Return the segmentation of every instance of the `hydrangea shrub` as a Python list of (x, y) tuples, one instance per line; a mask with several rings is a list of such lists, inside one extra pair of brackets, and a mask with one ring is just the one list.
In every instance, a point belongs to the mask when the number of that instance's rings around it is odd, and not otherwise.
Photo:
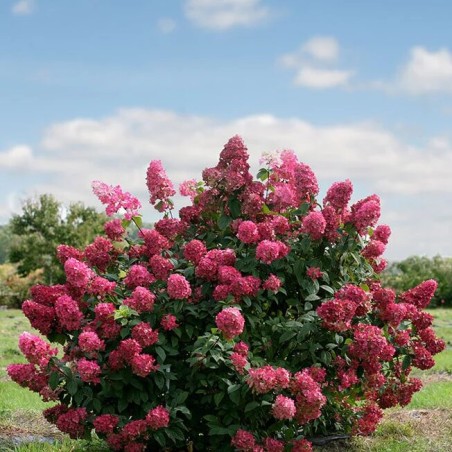
[[(380, 199), (374, 194), (349, 206), (353, 187), (349, 180), (332, 184), (321, 204), (317, 198), (319, 190), (314, 172), (290, 151), (264, 156), (256, 181), (250, 174), (247, 150), (240, 136), (231, 138), (222, 151), (217, 166), (203, 170), (201, 183), (191, 179), (180, 185), (180, 193), (191, 198), (191, 205), (180, 209), (178, 219), (172, 217), (174, 188), (159, 161), (152, 161), (146, 174), (151, 203), (164, 215), (151, 229), (142, 228), (139, 200), (119, 188), (95, 181), (92, 188), (113, 218), (105, 224), (105, 233), (82, 251), (62, 244), (56, 251), (66, 273), (65, 285), (34, 286), (31, 299), (22, 304), (30, 323), (52, 342), (63, 345), (62, 355), (45, 340), (25, 332), (20, 338), (19, 346), (29, 363), (9, 365), (8, 372), (13, 380), (57, 404), (44, 411), (44, 417), (74, 438), (89, 438), (92, 432), (105, 439), (112, 450), (136, 451), (186, 448), (189, 444), (194, 450), (285, 451), (311, 451), (309, 437), (337, 432), (368, 435), (375, 430), (385, 408), (409, 403), (413, 393), (421, 389), (421, 380), (409, 377), (412, 366), (425, 370), (435, 365), (432, 356), (446, 346), (432, 331), (432, 316), (424, 311), (435, 291), (437, 283), (431, 279), (397, 297), (393, 290), (380, 286), (378, 273), (386, 266), (382, 256), (390, 235), (390, 227), (377, 224), (380, 214)], [(125, 231), (134, 225), (139, 229), (137, 240)]]

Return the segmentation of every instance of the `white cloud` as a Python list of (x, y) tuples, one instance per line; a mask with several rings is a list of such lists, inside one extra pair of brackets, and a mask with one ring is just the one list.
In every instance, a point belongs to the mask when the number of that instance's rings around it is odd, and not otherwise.
[(334, 37), (326, 36), (318, 36), (310, 39), (304, 43), (294, 52), (283, 55), (279, 60), (283, 67), (295, 70), (294, 84), (300, 86), (317, 89), (323, 89), (343, 86), (347, 86), (355, 71), (347, 70), (341, 70), (331, 65), (338, 60), (340, 52), (340, 45)]
[(297, 73), (294, 82), (297, 85), (320, 89), (331, 88), (346, 85), (353, 75), (352, 71), (331, 70), (325, 69), (319, 69), (307, 66), (300, 69)]
[(157, 23), (157, 26), (160, 32), (164, 34), (168, 34), (172, 32), (176, 29), (176, 23), (173, 19), (169, 18), (160, 18)]
[(33, 156), (32, 150), (29, 146), (23, 145), (18, 145), (8, 149), (4, 151), (0, 151), (0, 168), (13, 169), (22, 169), (29, 166), (32, 160)]
[[(80, 118), (51, 125), (44, 133), (41, 142), (32, 154), (30, 148), (19, 146), (0, 153), (2, 166), (8, 168), (5, 162), (15, 168), (33, 158), (27, 174), (28, 194), (52, 193), (65, 202), (81, 200), (89, 205), (96, 205), (96, 198), (91, 194), (90, 183), (94, 178), (112, 184), (119, 184), (139, 197), (146, 206), (145, 170), (150, 160), (161, 159), (171, 179), (176, 183), (191, 178), (199, 178), (203, 168), (216, 165), (219, 152), (229, 137), (240, 133), (248, 146), (254, 173), (262, 152), (280, 149), (294, 149), (301, 161), (310, 165), (318, 176), (323, 193), (333, 181), (350, 178), (355, 186), (355, 199), (376, 192), (382, 196), (384, 220), (389, 217), (397, 241), (388, 257), (397, 258), (416, 253), (445, 254), (447, 244), (452, 251), (452, 236), (443, 233), (443, 220), (438, 214), (452, 216), (449, 199), (452, 193), (452, 179), (449, 174), (452, 163), (452, 143), (445, 137), (434, 137), (423, 147), (412, 146), (400, 140), (396, 135), (373, 123), (360, 123), (319, 126), (298, 118), (283, 118), (262, 114), (243, 117), (228, 121), (218, 121), (208, 117), (181, 115), (174, 112), (142, 109), (123, 109), (108, 117), (97, 119)], [(16, 178), (11, 184), (11, 192), (24, 193), (24, 182)], [(144, 211), (146, 219), (156, 218), (147, 206)], [(419, 238), (414, 241), (406, 239), (405, 234)], [(430, 244), (425, 237), (435, 235)], [(7, 204), (0, 199), (0, 204)]]
[(397, 84), (399, 89), (415, 94), (427, 94), (437, 92), (447, 92), (452, 93), (452, 54), (448, 49), (444, 48), (437, 51), (429, 51), (423, 47), (418, 46), (412, 48), (410, 52), (410, 58), (398, 75)]
[(29, 15), (33, 13), (35, 9), (35, 1), (33, 0), (19, 0), (13, 5), (11, 10), (13, 14), (18, 15)]
[(223, 31), (238, 26), (247, 27), (259, 24), (266, 20), (270, 14), (270, 9), (262, 5), (261, 0), (186, 0), (185, 7), (185, 12), (188, 19), (194, 24), (199, 27), (218, 31)]
[(319, 37), (314, 37), (308, 40), (302, 47), (303, 52), (307, 53), (317, 60), (326, 61), (334, 61), (338, 59), (339, 53), (339, 45), (337, 41), (334, 37), (324, 36), (317, 36)]

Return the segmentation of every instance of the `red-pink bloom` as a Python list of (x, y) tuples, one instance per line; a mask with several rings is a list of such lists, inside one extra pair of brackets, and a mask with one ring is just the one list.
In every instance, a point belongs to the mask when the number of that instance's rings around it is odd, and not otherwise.
[(245, 325), (245, 320), (242, 315), (239, 309), (233, 307), (229, 307), (224, 309), (215, 317), (215, 321), (217, 326), (227, 339), (231, 339), (236, 336), (242, 333)]
[(63, 404), (59, 404), (52, 407), (48, 408), (43, 411), (43, 415), (46, 420), (50, 423), (55, 424), (59, 416), (64, 413), (68, 411), (68, 406)]
[(146, 445), (142, 443), (134, 442), (130, 442), (124, 446), (124, 452), (144, 452), (146, 449)]
[(372, 239), (365, 247), (362, 251), (362, 254), (365, 258), (370, 259), (374, 259), (380, 256), (384, 253), (385, 249), (385, 245), (383, 242), (376, 240)]
[(235, 353), (241, 354), (241, 355), (246, 357), (248, 354), (249, 350), (249, 346), (245, 343), (243, 341), (239, 341), (241, 342), (236, 343), (233, 349)]
[(252, 433), (241, 429), (239, 429), (236, 433), (231, 440), (231, 445), (240, 451), (252, 451), (255, 445), (256, 445), (256, 441)]
[(214, 281), (217, 277), (218, 268), (219, 266), (219, 262), (204, 255), (199, 261), (196, 268), (195, 273), (198, 278), (202, 278), (210, 281)]
[(256, 224), (252, 221), (244, 221), (240, 223), (238, 229), (237, 236), (242, 243), (250, 244), (258, 242), (260, 238), (258, 229)]
[(39, 337), (31, 334), (27, 332), (25, 332), (20, 335), (19, 340), (19, 348), (26, 358), (30, 363), (35, 364), (41, 367), (45, 367), (48, 363), (51, 357), (56, 355), (58, 352), (58, 348), (51, 348), (50, 344), (49, 344)]
[(323, 271), (322, 273), (319, 267), (308, 267), (306, 271), (306, 275), (313, 280), (315, 280), (321, 278), (323, 275)]
[(141, 353), (142, 349), (141, 345), (135, 339), (130, 338), (122, 340), (117, 349), (120, 355), (125, 362), (130, 363), (135, 355)]
[(182, 196), (186, 196), (190, 197), (191, 201), (195, 201), (194, 200), (197, 194), (197, 183), (196, 179), (189, 179), (191, 180), (186, 180), (182, 182), (179, 186), (179, 192)]
[(7, 366), (7, 372), (11, 379), (20, 385), (20, 386), (28, 388), (34, 392), (38, 392), (47, 386), (48, 382), (48, 378), (46, 374), (37, 370), (33, 364), (11, 364)]
[(347, 205), (350, 200), (353, 191), (353, 187), (351, 181), (347, 179), (343, 182), (335, 182), (328, 190), (323, 202), (324, 205), (329, 204), (337, 211), (341, 211), (346, 208)]
[(97, 362), (88, 360), (82, 357), (77, 363), (77, 370), (79, 374), (82, 381), (88, 383), (92, 383), (96, 384), (100, 383), (101, 369)]
[(145, 434), (148, 426), (144, 419), (140, 419), (136, 420), (132, 420), (123, 427), (121, 434), (124, 440), (129, 443), (134, 440), (138, 439)]
[(104, 272), (108, 266), (112, 259), (113, 246), (110, 240), (106, 238), (102, 237), (96, 237), (93, 243), (89, 245), (85, 248), (84, 255), (86, 260), (91, 266), (96, 267), (101, 271)]
[(186, 278), (182, 275), (178, 274), (173, 274), (168, 277), (167, 283), (167, 291), (170, 298), (175, 299), (185, 299), (191, 296), (192, 292), (190, 285)]
[(57, 257), (59, 261), (63, 264), (70, 258), (76, 259), (76, 260), (80, 261), (83, 257), (83, 253), (79, 250), (71, 246), (62, 244), (57, 246)]
[(119, 185), (115, 187), (111, 186), (99, 181), (93, 181), (92, 186), (93, 192), (106, 207), (106, 215), (111, 216), (118, 212), (121, 208), (126, 210), (124, 217), (130, 220), (131, 218), (139, 215), (138, 211), (141, 207), (140, 201), (128, 192), (123, 192)]
[(55, 320), (56, 316), (54, 308), (40, 304), (31, 300), (26, 300), (22, 305), (22, 310), (24, 314), (29, 320), (32, 327), (40, 331), (42, 335), (46, 335), (50, 333), (54, 327)]
[(116, 287), (116, 282), (110, 281), (105, 278), (99, 276), (95, 276), (91, 281), (89, 288), (89, 293), (100, 297), (104, 297), (107, 294), (113, 293)]
[(293, 418), (296, 412), (296, 409), (294, 400), (288, 397), (284, 396), (280, 394), (276, 398), (275, 402), (272, 406), (272, 412), (273, 416), (277, 419), (283, 420), (285, 419), (289, 420)]
[(139, 286), (144, 286), (142, 287), (148, 286), (153, 283), (156, 279), (144, 266), (139, 264), (135, 264), (130, 267), (124, 282), (128, 287), (135, 288)]
[(88, 415), (86, 408), (70, 408), (67, 412), (60, 415), (57, 420), (56, 425), (58, 429), (65, 433), (69, 434), (70, 437), (74, 439), (79, 438), (83, 436), (85, 431), (85, 421)]
[(116, 310), (115, 305), (112, 303), (100, 303), (95, 306), (94, 310), (95, 314), (95, 318), (100, 322), (104, 322), (113, 319), (114, 314)]
[(230, 286), (232, 294), (236, 297), (247, 296), (256, 296), (260, 287), (261, 282), (259, 278), (251, 275), (250, 276), (240, 277), (234, 280)]
[(104, 434), (113, 433), (113, 432), (119, 421), (119, 417), (115, 415), (107, 414), (102, 415), (98, 416), (94, 419), (93, 424), (96, 431), (98, 433)]
[(170, 247), (170, 243), (168, 239), (164, 236), (154, 229), (146, 229), (142, 228), (140, 231), (139, 236), (143, 238), (146, 246), (147, 255), (151, 256), (159, 254), (164, 250), (168, 249)]
[(163, 406), (159, 405), (148, 412), (146, 416), (146, 422), (149, 427), (153, 430), (158, 430), (156, 429), (164, 428), (168, 426), (170, 421), (169, 411)]
[(288, 387), (290, 380), (290, 374), (285, 368), (274, 368), (271, 366), (267, 365), (262, 367), (248, 370), (247, 384), (253, 391), (259, 394), (267, 393), (275, 389), (282, 389)]
[(330, 330), (339, 332), (348, 330), (351, 326), (351, 322), (356, 312), (356, 306), (354, 302), (350, 300), (341, 300), (333, 299), (322, 303), (317, 309), (316, 311), (318, 315), (323, 321), (322, 323), (323, 327)]
[(172, 183), (167, 176), (160, 160), (154, 160), (150, 162), (147, 170), (146, 181), (150, 196), (150, 202), (160, 213), (168, 209), (172, 209), (172, 202), (168, 199), (176, 194)]
[(67, 283), (74, 287), (81, 288), (83, 289), (87, 287), (89, 282), (94, 276), (93, 270), (89, 268), (86, 264), (77, 260), (73, 258), (68, 258), (64, 264), (64, 271), (65, 269)]
[(281, 241), (277, 241), (263, 240), (257, 245), (256, 252), (256, 258), (266, 264), (271, 264), (274, 260), (282, 258), (286, 256), (289, 252), (290, 248)]
[(113, 241), (121, 241), (125, 232), (125, 230), (120, 219), (112, 219), (104, 224), (104, 230), (108, 238)]
[(131, 297), (124, 300), (124, 304), (135, 310), (139, 313), (148, 312), (152, 312), (154, 308), (155, 299), (155, 295), (146, 288), (139, 286), (134, 289)]
[(132, 328), (132, 338), (136, 340), (143, 348), (148, 347), (158, 342), (158, 331), (152, 329), (151, 325), (145, 322), (141, 322)]
[(263, 443), (264, 449), (266, 452), (284, 452), (284, 444), (283, 442), (276, 439), (267, 437), (265, 439)]
[(96, 332), (90, 331), (85, 331), (80, 334), (78, 339), (80, 350), (87, 353), (90, 353), (105, 350), (105, 342), (101, 339), (99, 337)]
[(399, 298), (401, 302), (408, 303), (413, 305), (420, 309), (427, 307), (431, 300), (436, 290), (438, 285), (436, 281), (431, 279), (423, 282), (417, 286), (401, 294)]
[(173, 315), (169, 314), (167, 314), (162, 317), (160, 324), (162, 328), (166, 331), (170, 331), (180, 326), (177, 322), (177, 318)]
[(159, 255), (155, 255), (151, 257), (149, 262), (153, 273), (157, 279), (163, 280), (167, 280), (170, 273), (174, 268), (174, 266), (169, 259), (165, 259), (165, 258)]
[(295, 397), (296, 412), (295, 419), (301, 425), (303, 425), (310, 421), (318, 418), (321, 414), (321, 408), (326, 404), (326, 397), (322, 394), (320, 386), (310, 375), (307, 369), (303, 371), (295, 374), (290, 388), (292, 393)]
[(445, 349), (446, 345), (445, 341), (437, 337), (433, 329), (429, 327), (418, 332), (419, 336), (424, 344), (426, 349), (433, 355), (439, 353)]
[(267, 279), (263, 284), (263, 289), (271, 291), (276, 292), (278, 291), (282, 284), (281, 280), (276, 276), (274, 274), (270, 274), (270, 275)]
[(371, 363), (370, 360), (375, 361), (380, 360), (385, 361), (389, 361), (395, 353), (394, 347), (388, 343), (381, 329), (376, 326), (364, 324), (361, 323), (354, 326), (354, 341), (350, 344), (348, 352), (350, 356), (363, 361), (362, 365), (365, 367)]
[(350, 222), (356, 227), (357, 231), (361, 234), (366, 233), (368, 227), (374, 226), (377, 222), (380, 216), (380, 198), (376, 195), (372, 195), (357, 202), (351, 207)]
[(70, 331), (79, 329), (83, 318), (83, 315), (79, 308), (77, 302), (67, 295), (63, 295), (58, 298), (55, 304), (55, 311), (60, 325), (64, 328)]
[(377, 240), (385, 244), (385, 246), (388, 242), (391, 234), (391, 230), (389, 226), (387, 225), (380, 225), (375, 228), (375, 229), (372, 236), (372, 239)]
[(195, 239), (187, 243), (184, 248), (184, 257), (188, 260), (196, 264), (198, 264), (201, 259), (207, 252), (206, 246), (199, 240)]
[(131, 365), (133, 373), (137, 375), (142, 377), (146, 377), (149, 373), (154, 372), (158, 369), (159, 365), (156, 362), (155, 358), (151, 355), (142, 353), (143, 354), (137, 354), (133, 357), (131, 361)]
[(412, 365), (422, 370), (426, 370), (432, 368), (435, 364), (431, 353), (424, 347), (420, 341), (414, 341), (413, 344), (414, 357), (412, 363)]
[(173, 240), (179, 235), (184, 233), (187, 228), (187, 224), (179, 219), (171, 218), (164, 218), (157, 221), (154, 225), (155, 230), (164, 237), (169, 240)]
[(354, 427), (354, 432), (363, 435), (369, 435), (374, 432), (377, 426), (383, 415), (381, 408), (373, 402), (368, 402), (364, 408), (361, 413), (361, 417), (359, 417)]
[(243, 355), (236, 352), (235, 352), (231, 354), (230, 359), (236, 371), (240, 374), (244, 374), (244, 371), (245, 367), (248, 363), (246, 356), (247, 355)]
[(225, 265), (221, 265), (218, 269), (218, 281), (222, 284), (227, 284), (227, 285), (231, 284), (236, 280), (242, 277), (242, 275), (239, 270), (238, 270), (234, 267)]
[(325, 231), (326, 225), (326, 221), (322, 213), (323, 212), (312, 211), (302, 219), (302, 231), (310, 236), (314, 240), (318, 240), (322, 238)]
[(307, 439), (299, 439), (301, 440), (297, 440), (293, 441), (291, 451), (294, 452), (312, 452), (313, 450), (312, 445), (311, 441), (310, 443)]

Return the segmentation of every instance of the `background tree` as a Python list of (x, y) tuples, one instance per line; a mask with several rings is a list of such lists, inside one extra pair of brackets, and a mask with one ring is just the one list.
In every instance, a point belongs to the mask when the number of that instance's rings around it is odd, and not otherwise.
[(8, 261), (8, 258), (11, 241), (11, 233), (10, 228), (6, 225), (0, 225), (0, 265), (3, 264)]
[(384, 285), (394, 288), (399, 293), (405, 291), (427, 279), (435, 279), (438, 283), (438, 288), (432, 301), (430, 306), (439, 305), (447, 305), (452, 307), (452, 258), (437, 256), (430, 258), (423, 256), (412, 256), (402, 261), (391, 263), (382, 275), (382, 280)]
[(80, 248), (84, 247), (92, 241), (94, 237), (103, 231), (103, 224), (106, 219), (105, 215), (98, 213), (93, 207), (86, 207), (81, 203), (74, 203), (66, 207), (53, 196), (49, 194), (44, 194), (35, 199), (29, 199), (24, 203), (22, 213), (12, 217), (9, 224), (12, 235), (12, 241), (9, 253), (9, 262), (18, 264), (17, 269), (19, 275), (25, 276), (38, 269), (43, 269), (43, 277), (46, 284), (53, 284), (63, 281), (64, 274), (60, 264), (56, 257), (56, 248), (58, 244), (65, 244)]

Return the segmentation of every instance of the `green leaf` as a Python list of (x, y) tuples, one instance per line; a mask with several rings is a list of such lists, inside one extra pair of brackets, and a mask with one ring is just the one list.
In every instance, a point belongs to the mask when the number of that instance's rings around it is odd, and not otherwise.
[(139, 216), (134, 216), (132, 219), (139, 229), (140, 228), (143, 226), (143, 221), (141, 215), (137, 215)]
[(287, 330), (283, 332), (279, 339), (279, 343), (281, 344), (288, 341), (297, 335), (297, 332), (295, 331)]
[(241, 205), (240, 201), (236, 198), (231, 198), (228, 203), (228, 206), (231, 214), (233, 218), (237, 218), (240, 217), (241, 213)]
[(259, 407), (260, 405), (260, 403), (256, 401), (251, 401), (253, 402), (249, 402), (245, 407), (244, 411), (245, 413), (253, 410)]
[(216, 393), (214, 396), (214, 401), (216, 406), (219, 406), (220, 402), (223, 400), (224, 396), (224, 392), (221, 391), (221, 392)]
[(260, 168), (258, 172), (256, 177), (262, 181), (264, 181), (268, 179), (269, 175), (269, 170), (265, 168)]
[(411, 365), (412, 361), (412, 357), (410, 355), (406, 355), (403, 360), (402, 365), (402, 370), (406, 370)]
[(320, 299), (321, 298), (317, 295), (315, 294), (311, 294), (306, 297), (305, 296), (305, 301), (315, 301)]
[(126, 409), (129, 404), (129, 402), (127, 398), (125, 396), (118, 401), (118, 412), (120, 413), (124, 411)]
[(59, 373), (57, 372), (52, 372), (49, 379), (49, 385), (52, 390), (54, 390), (58, 387), (60, 379)]
[(161, 358), (162, 362), (164, 362), (166, 358), (166, 354), (163, 348), (159, 346), (160, 347), (156, 347), (155, 350), (158, 356)]
[(335, 292), (334, 289), (327, 285), (321, 285), (320, 288), (321, 288), (327, 292), (334, 295)]
[(93, 407), (96, 413), (97, 411), (97, 413), (101, 412), (102, 408), (102, 404), (100, 400), (96, 398), (95, 397), (92, 401)]
[(74, 379), (72, 378), (68, 380), (67, 381), (66, 387), (69, 394), (73, 396), (74, 395), (76, 394), (78, 388), (77, 381)]
[(224, 215), (223, 215), (218, 219), (217, 223), (220, 230), (224, 230), (228, 228), (228, 227), (232, 221), (232, 218), (228, 216)]

